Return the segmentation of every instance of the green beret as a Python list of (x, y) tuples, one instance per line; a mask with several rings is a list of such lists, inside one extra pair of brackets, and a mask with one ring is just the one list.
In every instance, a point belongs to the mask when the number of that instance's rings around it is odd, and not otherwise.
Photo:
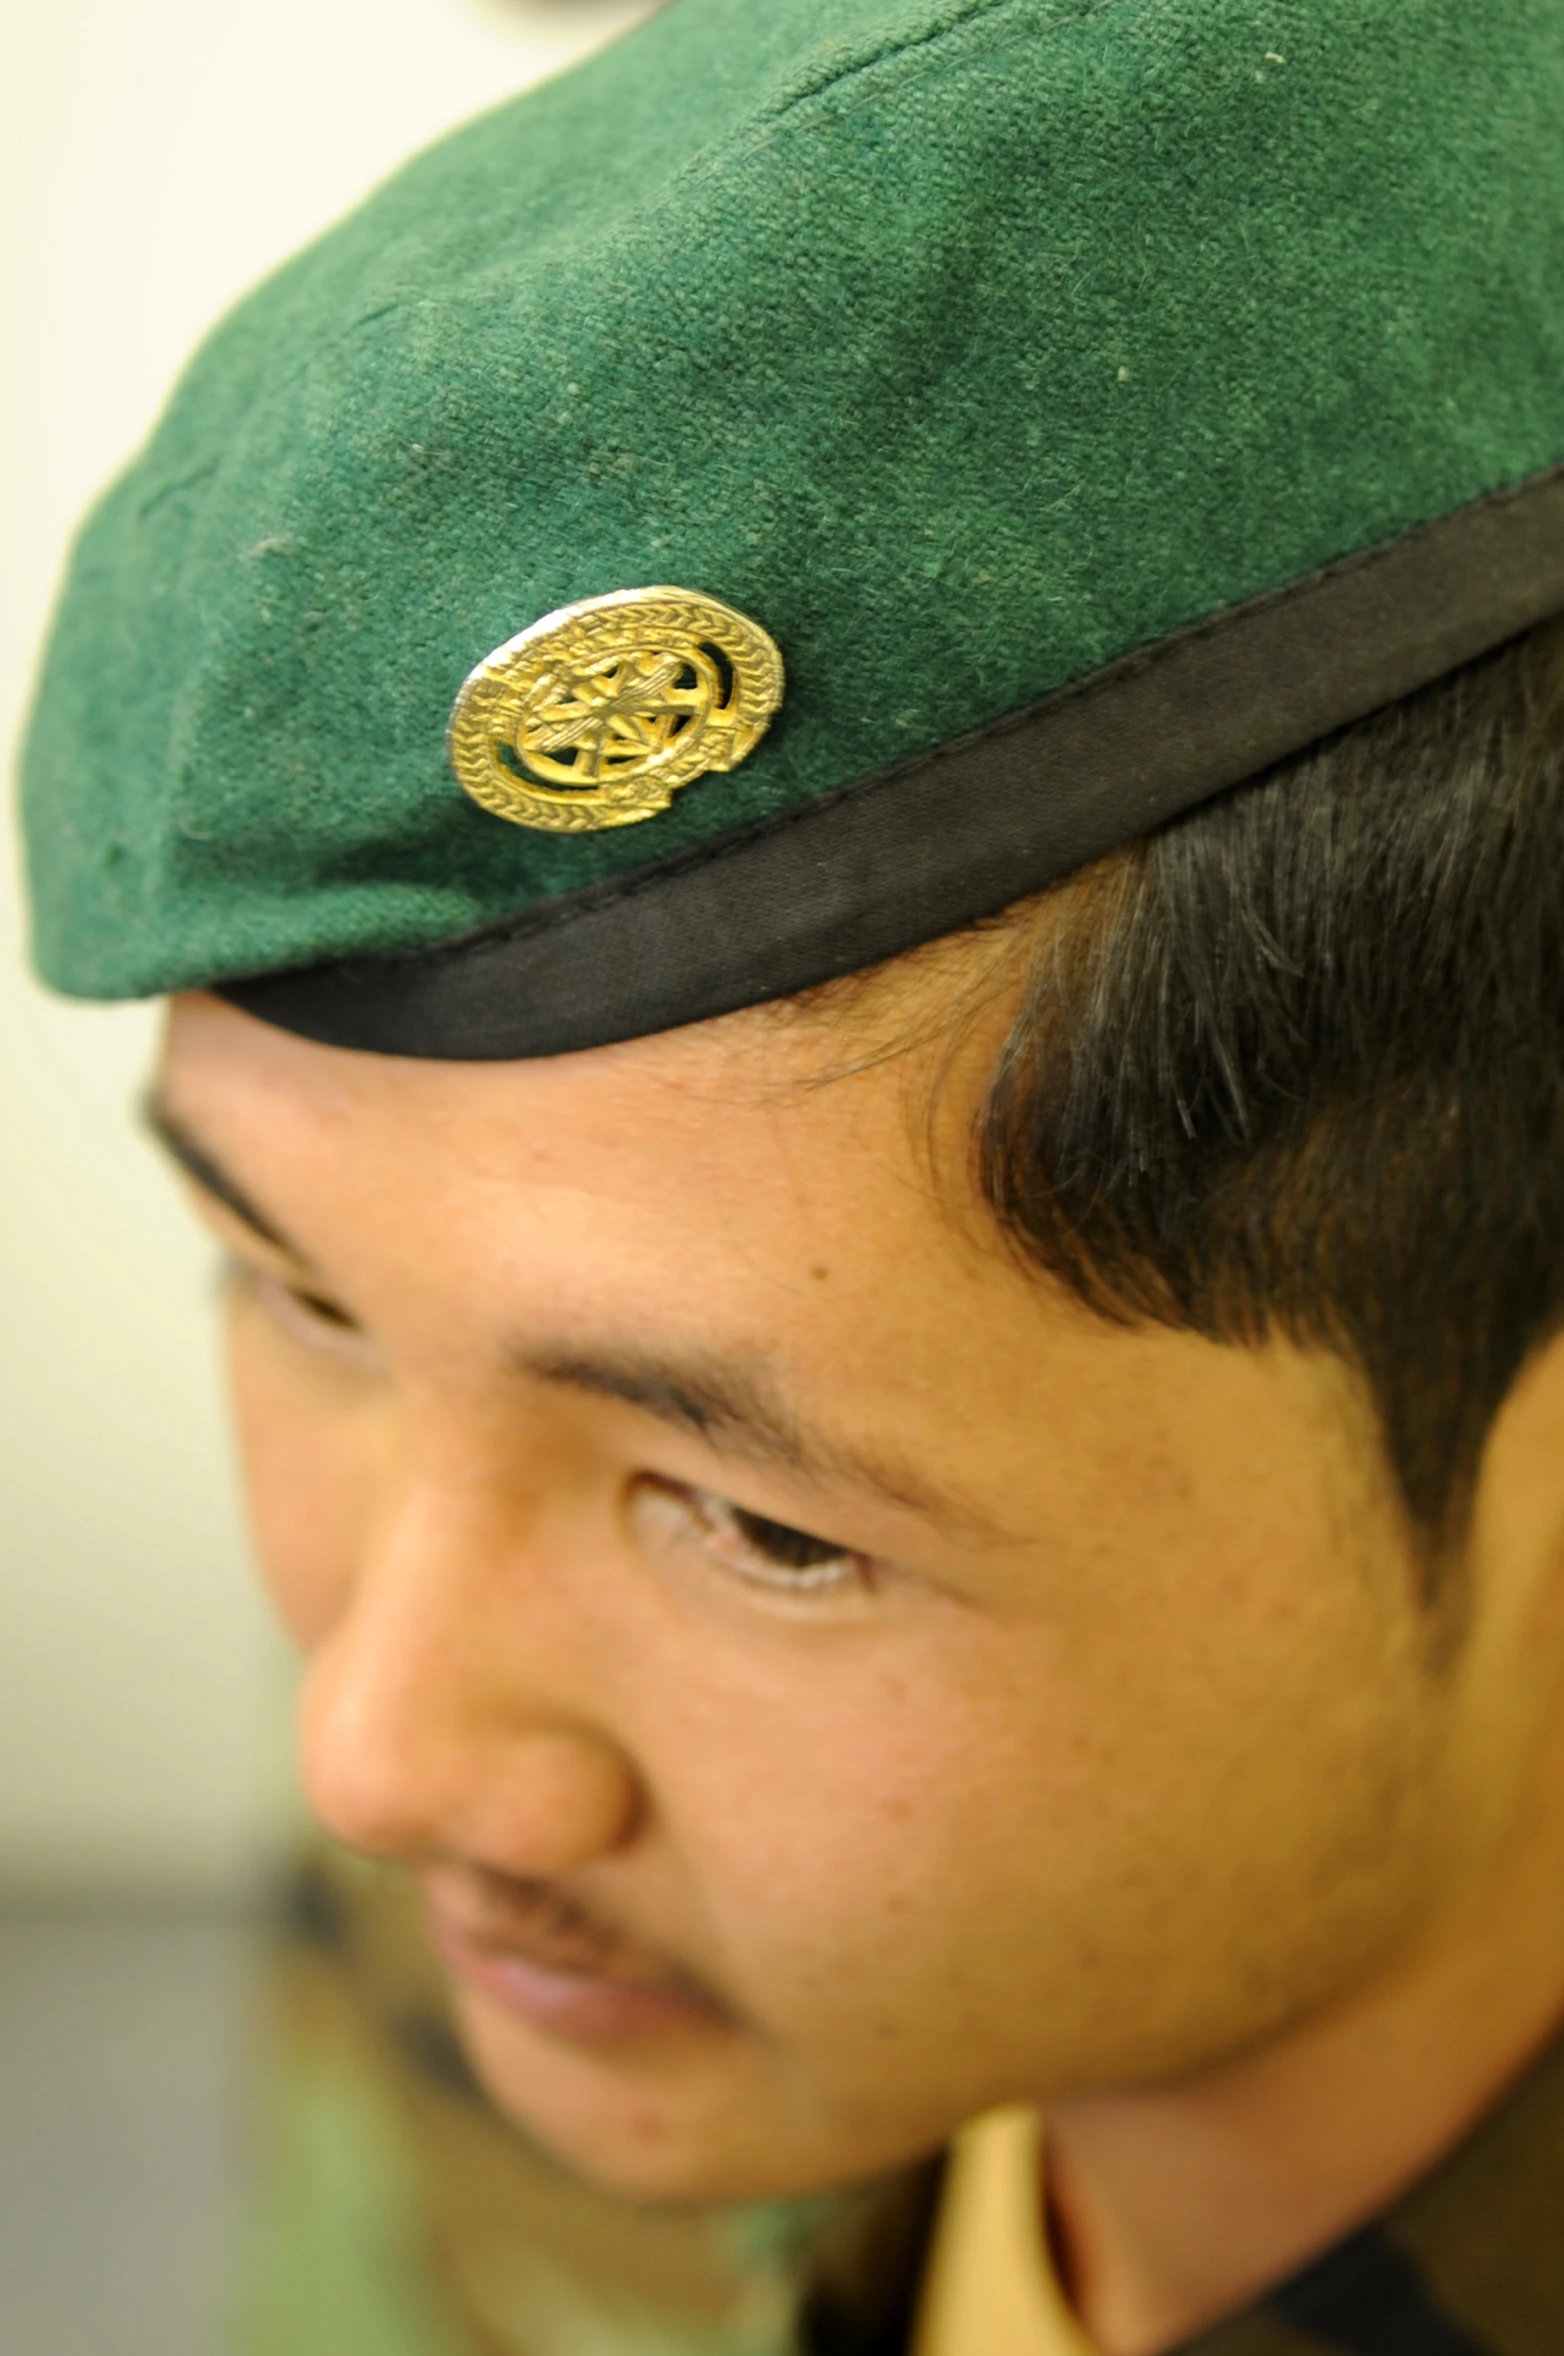
[(197, 356), (153, 438), (85, 527), (46, 655), (23, 768), (38, 964), (58, 989), (106, 999), (205, 985), (310, 1037), (450, 1058), (548, 1053), (666, 1028), (810, 985), (992, 913), (1564, 606), (1564, 9), (1554, 0), (678, 0), (602, 55), (445, 139), (239, 306)]

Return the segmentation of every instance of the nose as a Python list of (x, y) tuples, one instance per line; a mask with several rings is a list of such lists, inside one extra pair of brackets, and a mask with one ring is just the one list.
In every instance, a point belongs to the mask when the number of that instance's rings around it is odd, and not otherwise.
[(306, 1795), (326, 1829), (354, 1850), (408, 1863), (453, 1855), (522, 1878), (548, 1878), (581, 1868), (627, 1845), (642, 1810), (636, 1770), (582, 1696), (583, 1632), (567, 1623), (568, 1583), (530, 1559), (527, 1531), (492, 1525), (469, 1493), (427, 1482), (403, 1497), (388, 1528), (359, 1567), (342, 1612), (309, 1659), (301, 1701), (301, 1758)]

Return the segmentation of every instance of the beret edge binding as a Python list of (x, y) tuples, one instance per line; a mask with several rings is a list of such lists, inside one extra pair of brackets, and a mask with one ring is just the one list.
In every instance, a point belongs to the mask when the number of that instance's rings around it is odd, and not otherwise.
[(326, 1045), (419, 1058), (481, 1062), (571, 1052), (679, 1027), (798, 991), (899, 954), (1009, 906), (1564, 609), (1564, 462), (1177, 631), (978, 729), (770, 818), (418, 952), (336, 961), (213, 983), (214, 993), (260, 1020)]

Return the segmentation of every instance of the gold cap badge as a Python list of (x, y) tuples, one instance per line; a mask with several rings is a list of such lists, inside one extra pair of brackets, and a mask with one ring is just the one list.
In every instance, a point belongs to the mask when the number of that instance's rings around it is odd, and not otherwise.
[(765, 631), (737, 611), (696, 591), (659, 587), (617, 592), (561, 608), (497, 648), (467, 678), (454, 705), (448, 738), (451, 763), (460, 786), (485, 809), (514, 823), (551, 832), (580, 832), (638, 823), (667, 807), (677, 790), (707, 771), (729, 771), (758, 744), (782, 698), (784, 680), (781, 654)]

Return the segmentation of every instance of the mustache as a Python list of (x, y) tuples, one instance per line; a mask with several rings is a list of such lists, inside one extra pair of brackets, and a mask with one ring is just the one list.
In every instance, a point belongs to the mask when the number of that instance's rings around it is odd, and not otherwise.
[(595, 1907), (551, 1881), (506, 1875), (491, 1868), (466, 1866), (456, 1887), (436, 1876), (429, 1896), (439, 1917), (464, 1942), (476, 1948), (519, 1955), (542, 1969), (676, 1994), (726, 2016), (728, 2008), (713, 1990), (680, 1964), (631, 1935)]

